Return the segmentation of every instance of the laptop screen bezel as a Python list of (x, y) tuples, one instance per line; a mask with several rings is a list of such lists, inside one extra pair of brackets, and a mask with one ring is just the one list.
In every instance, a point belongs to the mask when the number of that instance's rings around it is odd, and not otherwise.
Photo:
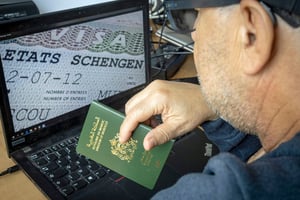
[[(145, 54), (146, 81), (145, 86), (150, 82), (150, 39), (148, 14), (149, 10), (147, 0), (142, 0), (138, 1), (134, 0), (117, 0), (114, 1), (87, 6), (38, 15), (30, 16), (20, 19), (13, 20), (2, 23), (0, 23), (0, 40), (5, 40), (13, 38), (38, 32), (41, 32), (62, 27), (104, 18), (128, 13), (136, 11), (143, 11), (143, 22), (144, 26), (143, 28), (145, 41), (144, 44), (145, 48), (144, 56)], [(2, 98), (0, 99), (2, 128), (6, 143), (8, 155), (17, 150), (33, 143), (41, 138), (76, 124), (81, 124), (83, 121), (88, 108), (88, 106), (81, 108), (51, 120), (60, 123), (57, 125), (36, 133), (25, 136), (25, 142), (19, 145), (12, 145), (12, 140), (11, 136), (14, 132), (13, 122), (10, 110), (8, 95), (3, 71), (1, 59), (0, 60), (0, 91)], [(106, 99), (105, 103), (109, 105), (115, 102), (118, 98), (122, 98), (127, 93), (133, 93), (130, 91), (138, 89), (137, 88), (133, 88), (116, 95), (112, 98)], [(112, 102), (108, 99), (112, 99), (115, 101)]]

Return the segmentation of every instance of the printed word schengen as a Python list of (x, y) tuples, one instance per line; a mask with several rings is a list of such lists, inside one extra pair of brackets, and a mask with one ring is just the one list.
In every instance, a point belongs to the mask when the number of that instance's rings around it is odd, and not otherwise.
[(77, 55), (75, 56), (74, 56), (72, 61), (71, 62), (72, 65), (76, 65), (89, 66), (108, 67), (128, 68), (131, 69), (143, 69), (144, 65), (144, 61), (143, 60), (127, 59), (111, 58), (105, 57), (101, 57), (83, 56)]

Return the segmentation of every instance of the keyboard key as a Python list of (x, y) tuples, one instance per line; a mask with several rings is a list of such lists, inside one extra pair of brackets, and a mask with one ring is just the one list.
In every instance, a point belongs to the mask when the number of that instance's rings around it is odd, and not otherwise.
[(68, 146), (64, 148), (65, 150), (68, 154), (72, 152), (72, 148), (71, 148)]
[(76, 151), (76, 147), (73, 145), (69, 145), (68, 147), (71, 153), (72, 152), (77, 154)]
[(66, 157), (71, 161), (77, 161), (79, 158), (78, 154), (74, 152), (72, 152)]
[(55, 162), (61, 166), (67, 166), (69, 164), (69, 160), (66, 158), (60, 158)]
[(61, 177), (69, 173), (68, 172), (65, 168), (58, 168), (58, 169), (54, 171), (54, 172), (49, 174), (49, 177), (52, 179), (56, 179)]
[(78, 190), (86, 186), (87, 184), (88, 183), (84, 180), (83, 179), (79, 180), (73, 183), (72, 186), (77, 190)]
[(59, 144), (60, 145), (58, 146), (65, 147), (67, 146), (67, 142), (62, 142)]
[(52, 152), (51, 148), (48, 148), (43, 151), (44, 154), (48, 154)]
[(106, 172), (104, 169), (101, 169), (95, 172), (95, 174), (100, 178), (104, 177), (107, 173)]
[(63, 188), (62, 187), (61, 192), (66, 196), (67, 196), (73, 193), (74, 191), (74, 190), (71, 186), (67, 186)]
[(90, 170), (94, 171), (99, 169), (101, 167), (99, 165), (94, 162), (89, 162), (91, 163), (87, 166)]
[(77, 142), (78, 141), (74, 138), (71, 138), (66, 141), (70, 144), (73, 144)]
[(54, 145), (52, 146), (51, 147), (51, 148), (54, 152), (59, 150), (60, 149), (59, 145)]
[(88, 182), (91, 183), (97, 180), (97, 177), (94, 175), (91, 174), (85, 177)]
[(40, 169), (46, 173), (51, 172), (59, 167), (55, 162), (52, 162), (50, 163)]
[(70, 182), (67, 178), (63, 177), (63, 178), (56, 179), (54, 182), (57, 186), (62, 187), (63, 187), (67, 186)]
[(89, 174), (91, 172), (85, 167), (81, 167), (83, 168), (80, 168), (77, 172), (82, 175), (85, 176)]
[(39, 153), (32, 154), (30, 157), (30, 159), (34, 160), (40, 158), (44, 155), (42, 152), (37, 152)]
[(47, 154), (46, 159), (51, 162), (57, 160), (58, 159), (57, 155), (56, 155), (53, 153), (52, 153), (48, 155)]
[(56, 152), (56, 153), (59, 157), (63, 157), (67, 155), (68, 153), (63, 149), (61, 149)]
[(35, 162), (38, 166), (42, 166), (48, 163), (48, 161), (46, 159), (42, 158), (35, 161)]
[(76, 172), (74, 172), (70, 174), (69, 173), (68, 177), (70, 180), (75, 181), (79, 179), (80, 177), (80, 175)]
[(82, 167), (88, 165), (88, 161), (83, 157), (80, 157), (76, 162), (76, 164), (80, 165)]
[(76, 163), (72, 163), (68, 165), (67, 164), (66, 169), (67, 169), (71, 171), (72, 172), (73, 172), (78, 169), (78, 165), (74, 164)]

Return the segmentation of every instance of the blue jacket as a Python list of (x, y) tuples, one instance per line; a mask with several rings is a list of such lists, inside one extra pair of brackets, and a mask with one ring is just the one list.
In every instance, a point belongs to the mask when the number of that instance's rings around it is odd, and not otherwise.
[(222, 120), (220, 119), (213, 122), (206, 123), (202, 126), (207, 134), (208, 138), (218, 146), (221, 152), (210, 159), (202, 173), (194, 173), (183, 176), (175, 185), (156, 194), (153, 199), (173, 200), (178, 199), (207, 199), (212, 200), (216, 199), (221, 200), (261, 199), (285, 199), (300, 199), (300, 132), (291, 140), (282, 144), (275, 150), (266, 154), (257, 160), (249, 164), (246, 163), (249, 157), (261, 147), (260, 143), (256, 136), (248, 135), (238, 131)]

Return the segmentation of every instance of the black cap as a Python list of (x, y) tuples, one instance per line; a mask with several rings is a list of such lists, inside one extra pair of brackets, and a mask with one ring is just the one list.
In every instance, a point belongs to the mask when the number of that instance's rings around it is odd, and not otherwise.
[(239, 3), (241, 1), (239, 0), (165, 0), (165, 4), (167, 9), (172, 10), (190, 9), (195, 8), (200, 8), (217, 7), (221, 7)]
[(268, 5), (272, 8), (275, 8), (284, 10), (291, 14), (292, 13), (296, 15), (300, 15), (300, 1), (298, 0), (266, 0), (262, 0), (262, 2), (266, 3)]
[[(177, 10), (188, 9), (199, 8), (220, 7), (227, 6), (240, 3), (241, 0), (165, 0), (165, 5), (168, 10)], [(296, 15), (300, 16), (300, 0), (260, 0), (260, 2), (263, 2), (271, 8), (274, 12), (278, 14), (291, 24), (292, 26), (297, 27), (300, 25), (293, 24), (290, 20), (289, 17), (285, 17), (288, 15)], [(283, 14), (279, 11), (281, 11), (281, 10), (288, 14)]]
[[(200, 8), (217, 7), (221, 7), (239, 3), (241, 1), (239, 0), (165, 0), (166, 7), (169, 9), (183, 9)], [(287, 12), (297, 14), (295, 15), (300, 15), (300, 0), (260, 0), (263, 2), (270, 6), (270, 7), (275, 8), (286, 10)]]

